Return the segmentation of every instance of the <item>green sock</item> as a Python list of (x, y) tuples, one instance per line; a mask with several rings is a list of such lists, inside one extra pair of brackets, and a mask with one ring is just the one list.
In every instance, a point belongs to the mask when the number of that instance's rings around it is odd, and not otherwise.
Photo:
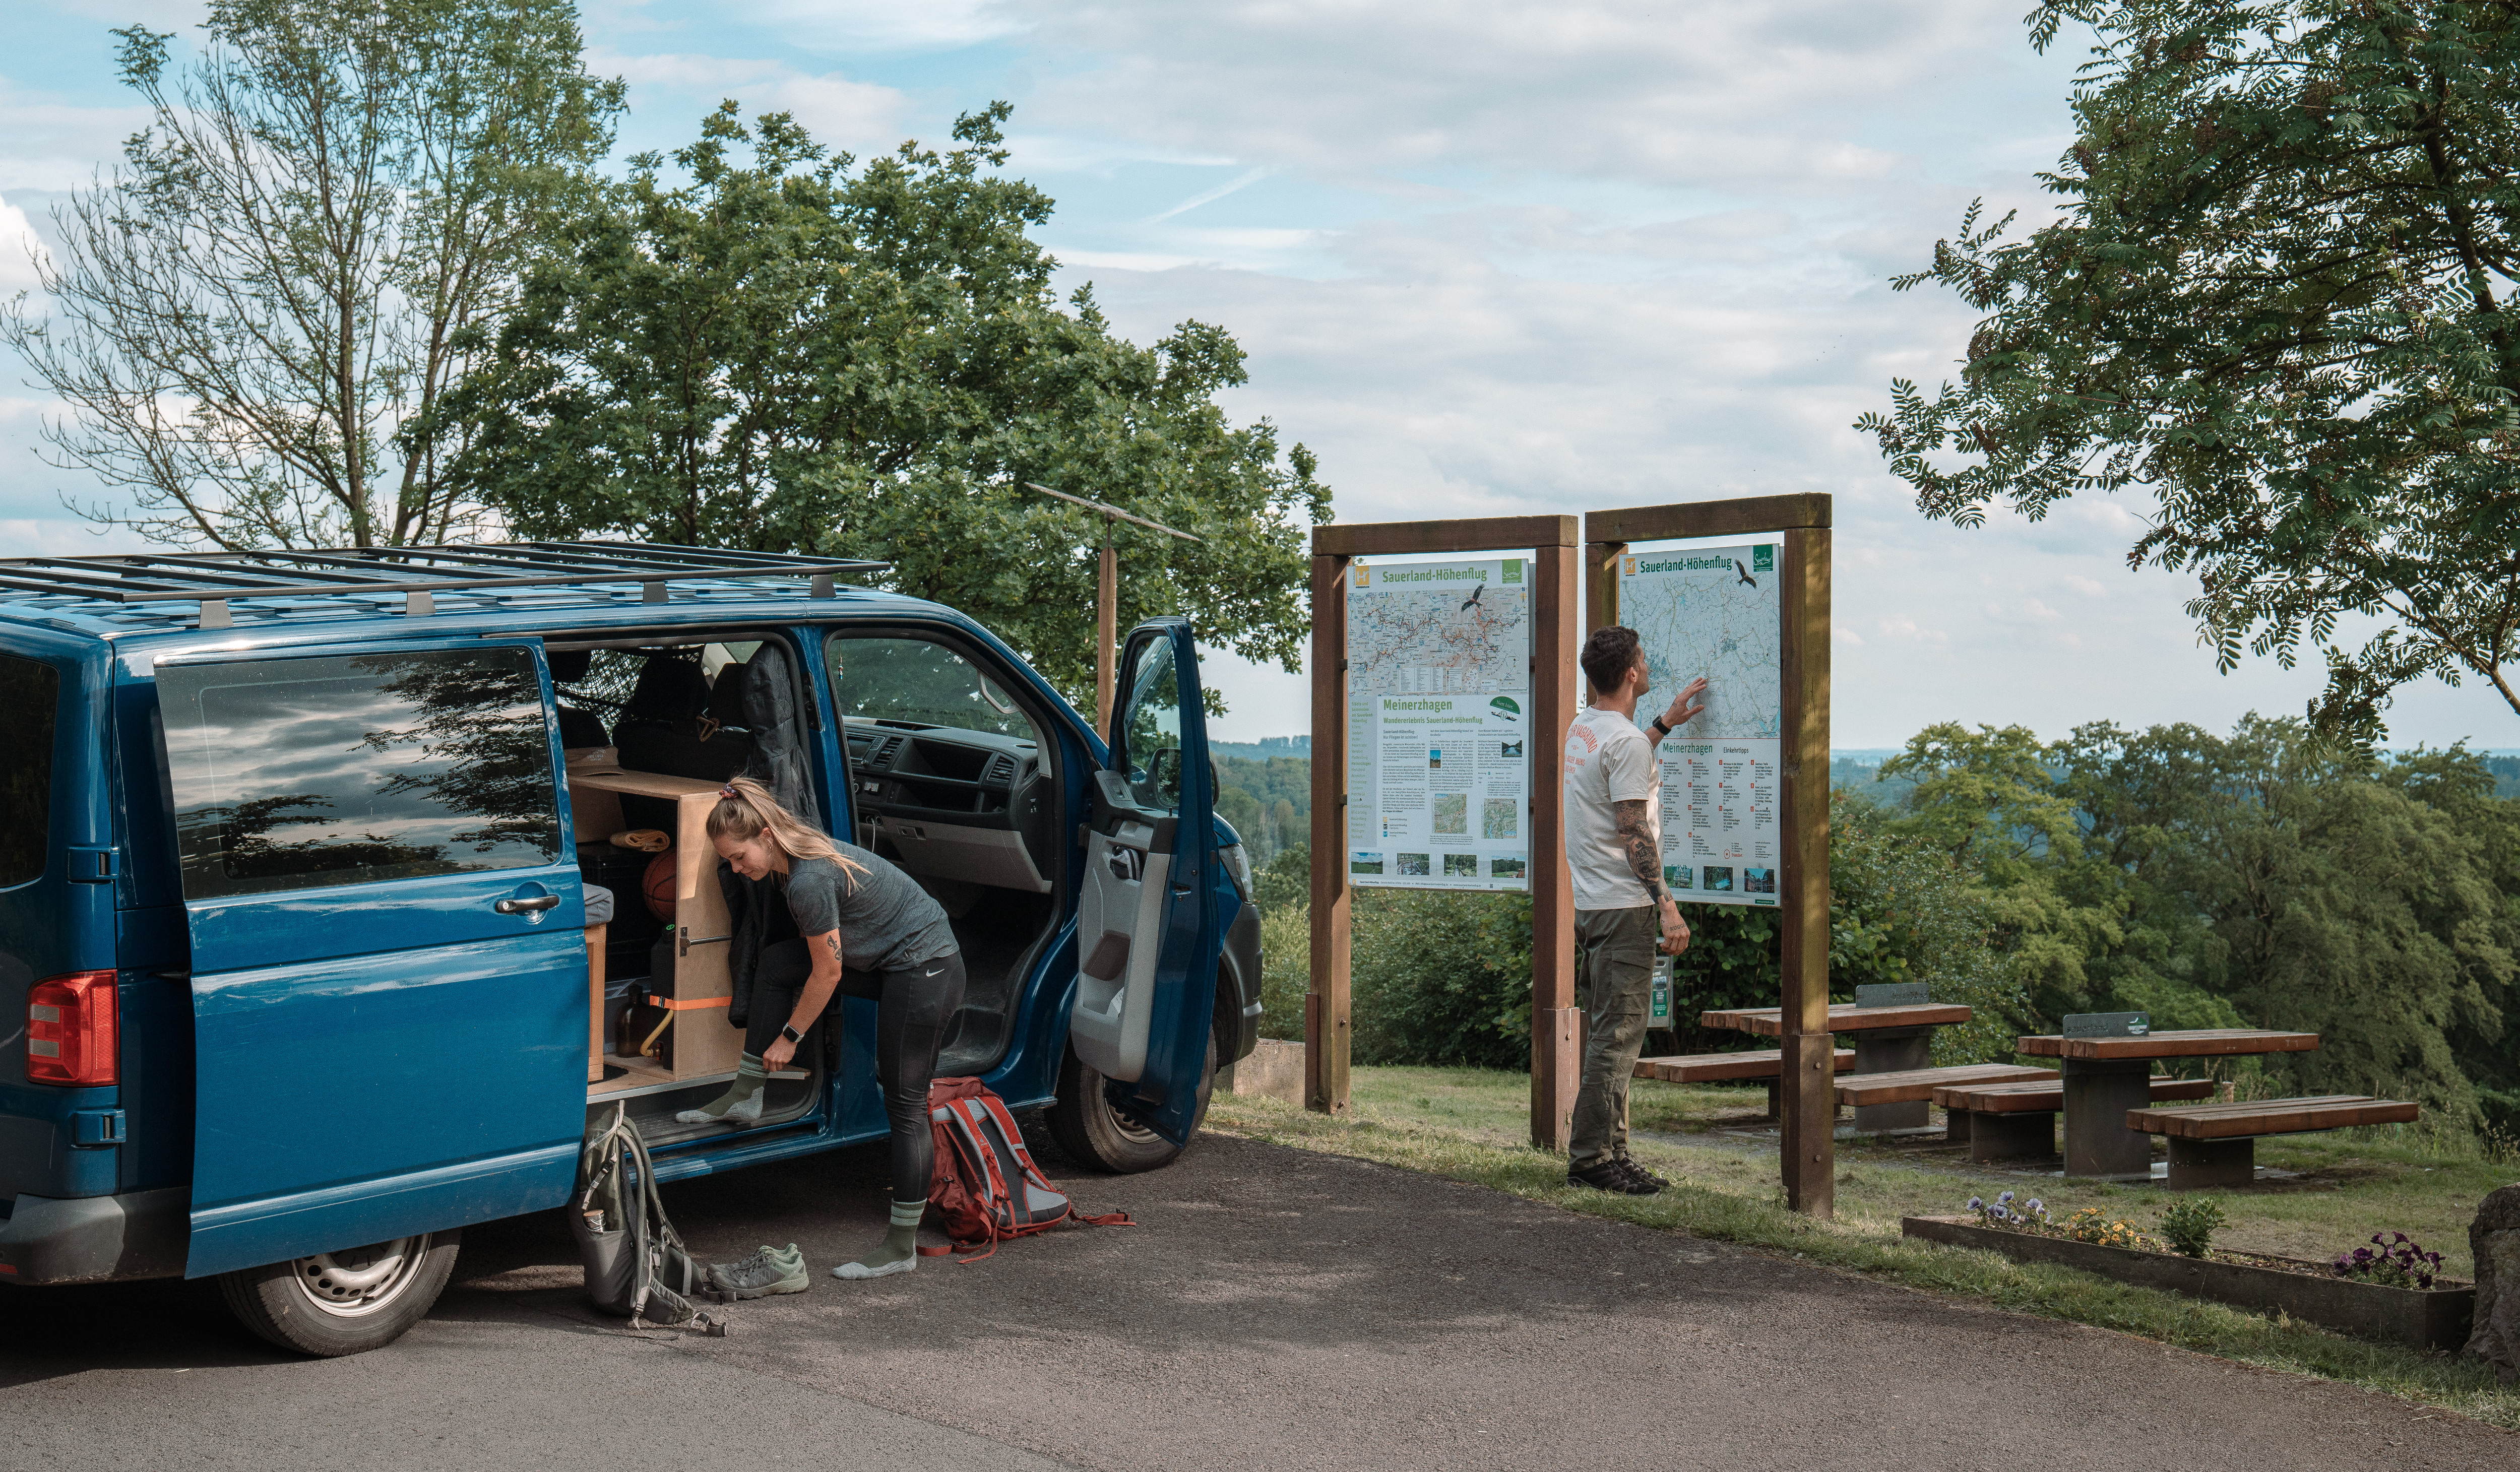
[(868, 1278), (914, 1271), (917, 1264), (917, 1230), (926, 1206), (925, 1199), (912, 1201), (897, 1201), (892, 1204), (887, 1234), (882, 1243), (855, 1261), (832, 1269), (832, 1276), (848, 1279)]
[(740, 1120), (757, 1119), (760, 1111), (760, 1096), (766, 1081), (764, 1061), (758, 1056), (747, 1052), (742, 1054), (737, 1075), (724, 1094), (704, 1106), (679, 1112), (675, 1118), (682, 1123), (709, 1123), (732, 1117)]

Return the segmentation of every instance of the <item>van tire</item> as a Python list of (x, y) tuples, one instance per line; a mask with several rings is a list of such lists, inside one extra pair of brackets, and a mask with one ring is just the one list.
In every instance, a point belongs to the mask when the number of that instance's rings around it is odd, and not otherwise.
[[(390, 1344), (427, 1316), (452, 1273), (460, 1246), (461, 1229), (450, 1229), (220, 1274), (217, 1280), (230, 1311), (246, 1328), (273, 1345), (308, 1356), (330, 1358), (363, 1353)], [(393, 1261), (382, 1279), (368, 1288), (375, 1296), (363, 1301), (347, 1296), (358, 1288), (357, 1279), (390, 1257)]]
[[(1184, 1150), (1112, 1107), (1105, 1095), (1104, 1077), (1078, 1057), (1071, 1046), (1065, 1050), (1059, 1076), (1057, 1100), (1045, 1112), (1045, 1120), (1054, 1138), (1070, 1158), (1085, 1167), (1114, 1174), (1137, 1174), (1171, 1164)], [(1192, 1132), (1204, 1118), (1218, 1065), (1218, 1050), (1211, 1031), (1197, 1090), (1197, 1105)]]

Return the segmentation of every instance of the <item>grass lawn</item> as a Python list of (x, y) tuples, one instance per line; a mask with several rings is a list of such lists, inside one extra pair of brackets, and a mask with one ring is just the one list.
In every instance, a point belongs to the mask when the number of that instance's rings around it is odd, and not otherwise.
[[(2345, 1380), (2520, 1430), (2520, 1387), (2502, 1387), (2474, 1362), (2352, 1338), (2063, 1269), (2012, 1264), (1990, 1253), (1908, 1240), (1898, 1230), (1901, 1216), (1960, 1214), (1968, 1197), (2007, 1189), (2044, 1199), (2056, 1220), (2091, 1205), (2156, 1236), (2160, 1210), (2177, 1197), (2159, 1186), (2084, 1184), (1968, 1165), (1962, 1153), (1838, 1141), (1835, 1220), (1822, 1223), (1784, 1210), (1775, 1147), (1722, 1130), (1764, 1113), (1763, 1090), (1637, 1082), (1632, 1094), (1633, 1154), (1676, 1185), (1657, 1197), (1632, 1198), (1567, 1188), (1563, 1159), (1528, 1147), (1528, 1076), (1474, 1069), (1362, 1067), (1352, 1071), (1352, 1113), (1336, 1120), (1265, 1098), (1216, 1094), (1206, 1127), (1238, 1136), (1372, 1160), (1477, 1183), (1579, 1212), (1766, 1248), (1926, 1290), (1983, 1298), (2012, 1309), (2117, 1329), (2242, 1361)], [(2215, 1246), (2324, 1260), (2384, 1228), (2405, 1231), (2444, 1257), (2445, 1271), (2463, 1279), (2471, 1272), (2466, 1229), (2481, 1194), (2520, 1178), (2520, 1167), (2494, 1164), (2397, 1128), (2261, 1139), (2258, 1164), (2298, 1173), (2297, 1179), (2219, 1193), (2230, 1217)]]

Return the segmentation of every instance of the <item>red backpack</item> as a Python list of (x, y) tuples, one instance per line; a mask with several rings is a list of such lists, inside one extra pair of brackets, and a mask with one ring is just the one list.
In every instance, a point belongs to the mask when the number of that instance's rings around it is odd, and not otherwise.
[(1071, 1200), (1046, 1180), (1030, 1156), (1016, 1123), (1001, 1099), (974, 1077), (933, 1080), (928, 1097), (935, 1150), (928, 1203), (952, 1241), (951, 1248), (920, 1246), (922, 1257), (988, 1250), (966, 1260), (966, 1265), (993, 1254), (999, 1242), (1041, 1232), (1069, 1220), (1093, 1226), (1135, 1225), (1124, 1212), (1092, 1217), (1077, 1212)]

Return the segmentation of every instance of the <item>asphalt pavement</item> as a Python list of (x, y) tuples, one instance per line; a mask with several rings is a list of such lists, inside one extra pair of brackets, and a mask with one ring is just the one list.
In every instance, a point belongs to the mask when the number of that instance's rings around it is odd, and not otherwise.
[(633, 1333), (584, 1305), (571, 1245), (555, 1215), (474, 1228), (432, 1318), (385, 1352), (327, 1362), (281, 1357), (233, 1327), (206, 1283), (0, 1291), (0, 1467), (603, 1468), (1165, 1469), (1682, 1467), (1863, 1469), (2286, 1467), (2306, 1472), (2520, 1467), (2520, 1436), (2357, 1389), (2242, 1366), (2138, 1339), (1938, 1298), (1760, 1254), (1568, 1214), (1457, 1182), (1265, 1144), (1205, 1136), (1174, 1168), (1131, 1179), (1058, 1173), (1089, 1209), (1130, 1211), (1143, 1225), (1026, 1239), (969, 1267), (931, 1259), (911, 1275), (848, 1285), (822, 1274), (881, 1231), (881, 1151), (863, 1149), (675, 1184), (668, 1206), (695, 1248), (719, 1259), (795, 1240), (817, 1269), (809, 1293), (733, 1306), (729, 1338)]

